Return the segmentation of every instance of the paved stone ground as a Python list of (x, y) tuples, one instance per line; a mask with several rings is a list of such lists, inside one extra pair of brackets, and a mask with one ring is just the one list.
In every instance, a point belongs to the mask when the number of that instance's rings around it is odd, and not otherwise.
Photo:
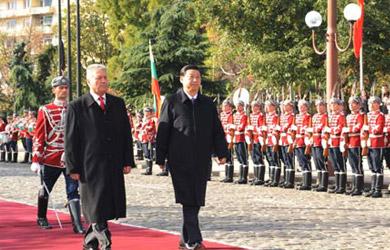
[[(336, 195), (306, 191), (286, 190), (279, 188), (270, 188), (246, 185), (223, 184), (218, 181), (219, 177), (214, 177), (208, 186), (206, 207), (201, 210), (200, 217), (203, 234), (205, 238), (251, 249), (389, 249), (390, 221), (389, 198), (376, 199), (361, 197), (351, 197), (344, 195)], [(129, 224), (176, 232), (180, 232), (181, 214), (180, 206), (174, 204), (174, 198), (170, 178), (153, 176), (140, 176), (141, 169), (134, 169), (131, 174), (126, 176), (127, 204), (127, 218), (120, 220)], [(0, 197), (28, 203), (35, 204), (39, 182), (38, 177), (29, 170), (29, 165), (0, 163)], [(60, 178), (53, 191), (52, 198), (56, 207), (66, 211), (63, 207), (65, 201), (64, 180)], [(156, 165), (155, 172), (159, 172)]]

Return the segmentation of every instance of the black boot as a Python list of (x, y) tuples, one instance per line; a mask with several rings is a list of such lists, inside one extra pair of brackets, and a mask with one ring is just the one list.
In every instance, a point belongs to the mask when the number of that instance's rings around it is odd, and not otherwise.
[(286, 182), (284, 186), (284, 188), (288, 188), (289, 189), (294, 188), (295, 177), (295, 173), (294, 169), (288, 169), (286, 172)]
[(329, 175), (327, 171), (326, 171), (322, 172), (322, 173), (319, 187), (315, 190), (318, 192), (327, 192), (328, 186), (328, 181)]
[(227, 176), (224, 181), (226, 183), (232, 183), (233, 181), (234, 170), (234, 166), (233, 164), (229, 164), (228, 167), (228, 171)]
[(275, 174), (276, 166), (270, 166), (269, 169), (269, 181), (268, 179), (264, 185), (265, 186), (269, 187), (269, 185), (270, 187), (274, 179)]
[(146, 162), (146, 170), (143, 174), (142, 172), (142, 175), (152, 175), (152, 167), (153, 163), (152, 161), (147, 159)]
[(254, 165), (254, 177), (251, 183), (251, 185), (256, 185), (254, 184), (258, 181), (259, 169), (259, 165)]
[(283, 166), (283, 175), (284, 176), (280, 175), (280, 180), (278, 186), (282, 188), (283, 188), (287, 181), (286, 166)]
[(346, 186), (347, 178), (346, 172), (344, 172), (339, 175), (340, 181), (339, 180), (340, 186), (339, 184), (339, 189), (337, 189), (335, 193), (338, 194), (344, 194), (346, 190)]
[(48, 202), (48, 198), (46, 197), (40, 196), (42, 197), (38, 197), (38, 211), (37, 216), (38, 216), (37, 220), (37, 224), (39, 225), (41, 229), (51, 229), (52, 227), (48, 222), (46, 215), (47, 213)]
[(141, 160), (145, 159), (143, 157), (143, 150), (141, 149), (137, 149), (137, 160), (141, 161)]
[(339, 188), (340, 184), (340, 177), (339, 179), (340, 174), (337, 172), (335, 172), (335, 185), (334, 189), (332, 189), (327, 192), (331, 193), (335, 193)]
[(281, 173), (281, 168), (279, 167), (275, 167), (274, 170), (275, 171), (273, 180), (270, 186), (273, 187), (277, 187), (279, 184)]
[(355, 188), (353, 192), (352, 191), (351, 196), (355, 196), (362, 195), (362, 193), (364, 185), (364, 176), (362, 175), (356, 175), (355, 178)]
[[(247, 180), (248, 172), (249, 167), (247, 165), (243, 165), (242, 170), (242, 178), (240, 182), (240, 180), (236, 183), (241, 184), (247, 184)], [(241, 177), (241, 174), (240, 175)]]
[(0, 154), (0, 162), (5, 162), (6, 161), (5, 157), (6, 155), (5, 151), (1, 151)]
[(306, 191), (307, 190), (311, 190), (311, 188), (312, 176), (310, 171), (304, 171), (303, 174), (303, 185), (298, 188), (298, 190), (302, 190)]
[(228, 177), (229, 164), (225, 164), (225, 178), (220, 181), (221, 182), (226, 182), (226, 181)]
[(384, 177), (383, 174), (378, 174), (376, 179), (375, 190), (372, 194), (371, 198), (381, 198), (382, 196), (382, 189)]
[(364, 193), (364, 196), (367, 197), (371, 197), (375, 190), (376, 181), (377, 177), (375, 173), (373, 173), (371, 179), (371, 188), (368, 192)]
[(239, 179), (233, 183), (237, 184), (241, 184), (239, 183), (243, 181), (243, 173), (244, 175), (243, 170), (243, 165), (240, 165), (239, 168)]
[(12, 162), (15, 163), (17, 163), (18, 156), (18, 152), (13, 152), (12, 158)]
[(158, 174), (155, 176), (169, 176), (169, 173), (167, 167), (163, 167), (165, 168)]
[(7, 152), (7, 158), (6, 162), (10, 162), (8, 163), (12, 162), (12, 152)]
[(351, 184), (352, 184), (351, 190), (346, 190), (345, 194), (348, 195), (350, 195), (355, 191), (356, 187), (356, 176), (354, 173), (352, 176), (352, 180)]
[(260, 165), (259, 168), (257, 179), (256, 183), (255, 181), (254, 184), (255, 185), (263, 185), (264, 183), (265, 170), (265, 166), (264, 165)]
[(27, 152), (25, 152), (23, 161), (19, 162), (22, 163), (28, 163), (29, 157), (29, 153)]
[(68, 208), (71, 216), (73, 227), (73, 229), (74, 233), (79, 234), (84, 234), (85, 232), (84, 228), (83, 228), (81, 220), (80, 203), (79, 199), (73, 199), (68, 202)]
[(320, 185), (322, 177), (322, 171), (317, 171), (317, 175), (316, 184), (312, 185), (312, 188), (316, 190)]

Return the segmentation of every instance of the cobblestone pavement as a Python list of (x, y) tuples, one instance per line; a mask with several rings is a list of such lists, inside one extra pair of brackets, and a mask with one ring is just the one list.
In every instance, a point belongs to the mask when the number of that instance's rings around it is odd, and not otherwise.
[[(390, 241), (390, 215), (388, 198), (376, 199), (361, 197), (353, 197), (307, 191), (286, 190), (279, 188), (270, 188), (246, 185), (223, 184), (218, 181), (219, 177), (214, 177), (208, 186), (206, 207), (201, 209), (200, 217), (202, 231), (205, 238), (251, 249), (389, 249)], [(170, 178), (140, 175), (141, 170), (135, 169), (131, 174), (126, 176), (127, 204), (127, 218), (120, 221), (130, 224), (175, 232), (180, 232), (181, 216), (180, 206), (174, 203), (173, 191)], [(29, 170), (29, 165), (0, 163), (0, 197), (28, 203), (35, 204), (39, 181), (38, 177)], [(65, 201), (64, 180), (60, 178), (53, 191), (52, 198), (56, 207), (66, 211), (63, 207)], [(155, 173), (159, 171), (155, 165)]]

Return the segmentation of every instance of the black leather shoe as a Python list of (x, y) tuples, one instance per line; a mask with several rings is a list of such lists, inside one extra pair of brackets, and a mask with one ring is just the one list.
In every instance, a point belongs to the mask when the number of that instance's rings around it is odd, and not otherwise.
[(161, 172), (155, 176), (168, 176), (168, 172), (166, 171), (162, 171), (164, 172)]
[(48, 222), (47, 218), (38, 218), (37, 220), (37, 224), (39, 225), (41, 229), (51, 229), (52, 227)]

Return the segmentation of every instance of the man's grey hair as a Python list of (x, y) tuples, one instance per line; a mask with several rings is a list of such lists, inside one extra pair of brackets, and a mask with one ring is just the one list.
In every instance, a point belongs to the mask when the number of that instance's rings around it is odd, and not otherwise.
[(105, 65), (101, 64), (92, 64), (88, 66), (86, 70), (86, 75), (87, 79), (91, 79), (89, 78), (94, 75), (94, 73), (98, 70), (102, 70), (107, 71), (107, 69)]

